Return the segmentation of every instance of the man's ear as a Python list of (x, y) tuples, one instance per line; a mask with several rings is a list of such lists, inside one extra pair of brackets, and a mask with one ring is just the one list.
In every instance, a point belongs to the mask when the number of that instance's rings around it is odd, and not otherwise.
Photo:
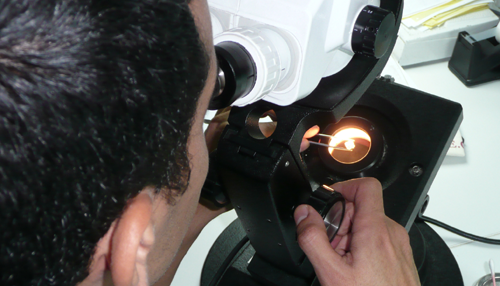
[(130, 285), (149, 285), (146, 263), (148, 254), (155, 241), (154, 228), (151, 220), (153, 208), (153, 200), (149, 190), (145, 189), (138, 195), (129, 201), (121, 217), (117, 219), (110, 243), (111, 247), (111, 253), (108, 266), (115, 286)]

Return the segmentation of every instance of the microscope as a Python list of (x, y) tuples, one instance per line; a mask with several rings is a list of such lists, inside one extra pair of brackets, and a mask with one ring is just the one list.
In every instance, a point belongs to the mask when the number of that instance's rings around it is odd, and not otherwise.
[[(293, 211), (299, 204), (310, 204), (323, 216), (328, 236), (333, 239), (343, 219), (345, 203), (341, 195), (330, 188), (333, 183), (354, 178), (375, 177), (383, 184), (385, 214), (405, 227), (409, 232), (422, 285), (463, 285), (458, 266), (447, 246), (427, 225), (416, 220), (428, 202), (427, 192), (462, 119), (462, 109), (459, 104), (394, 83), (390, 78), (380, 76), (394, 46), (403, 8), (403, 0), (209, 0), (219, 72), (217, 83), (218, 94), (209, 105), (212, 110), (232, 105), (228, 125), (221, 136), (216, 152), (210, 155), (210, 170), (201, 196), (219, 207), (232, 203), (238, 217), (220, 236), (210, 250), (202, 274), (201, 285), (242, 285), (246, 286), (319, 285), (312, 266), (298, 245)], [(321, 133), (310, 139), (311, 145), (306, 151), (299, 149), (305, 132), (316, 125)], [(264, 117), (270, 118), (273, 128), (270, 133), (261, 129)], [(430, 267), (431, 263), (446, 267)]]

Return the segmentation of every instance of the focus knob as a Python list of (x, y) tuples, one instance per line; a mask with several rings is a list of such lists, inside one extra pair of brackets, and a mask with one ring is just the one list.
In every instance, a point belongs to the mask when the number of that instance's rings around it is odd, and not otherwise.
[(341, 225), (344, 218), (345, 212), (345, 200), (341, 194), (334, 191), (330, 186), (323, 185), (314, 191), (309, 198), (306, 204), (311, 206), (323, 217), (326, 230), (330, 243), (334, 239)]
[(396, 34), (395, 17), (393, 13), (384, 9), (378, 7), (367, 5), (359, 14), (354, 26), (352, 37), (352, 48), (354, 52), (368, 56), (379, 58), (383, 56), (389, 49), (392, 41)]

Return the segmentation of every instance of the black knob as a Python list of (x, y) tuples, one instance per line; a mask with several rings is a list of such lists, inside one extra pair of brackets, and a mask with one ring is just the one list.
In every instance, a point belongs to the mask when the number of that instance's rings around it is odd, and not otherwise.
[(378, 7), (367, 5), (359, 14), (354, 26), (352, 37), (352, 47), (354, 52), (368, 56), (379, 58), (383, 56), (388, 51), (393, 39), (396, 35), (395, 18), (394, 14), (390, 11)]
[(225, 206), (230, 203), (226, 190), (222, 184), (219, 174), (217, 170), (217, 150), (216, 150), (209, 154), (209, 168), (207, 176), (201, 192), (201, 198), (213, 204), (216, 208), (220, 208)]
[(314, 191), (308, 199), (306, 204), (311, 206), (323, 217), (325, 226), (330, 242), (333, 240), (339, 229), (341, 225), (344, 218), (345, 212), (345, 200), (341, 194), (335, 191), (331, 188), (325, 185), (323, 185)]

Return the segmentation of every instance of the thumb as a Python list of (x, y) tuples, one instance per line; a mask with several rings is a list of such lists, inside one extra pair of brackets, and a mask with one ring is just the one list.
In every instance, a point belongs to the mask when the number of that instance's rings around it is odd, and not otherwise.
[(327, 236), (323, 218), (320, 215), (314, 208), (308, 205), (299, 205), (294, 212), (294, 218), (297, 225), (298, 243), (312, 264), (320, 281), (328, 281), (328, 283), (321, 285), (328, 285), (342, 276), (345, 265), (341, 256), (334, 251)]

